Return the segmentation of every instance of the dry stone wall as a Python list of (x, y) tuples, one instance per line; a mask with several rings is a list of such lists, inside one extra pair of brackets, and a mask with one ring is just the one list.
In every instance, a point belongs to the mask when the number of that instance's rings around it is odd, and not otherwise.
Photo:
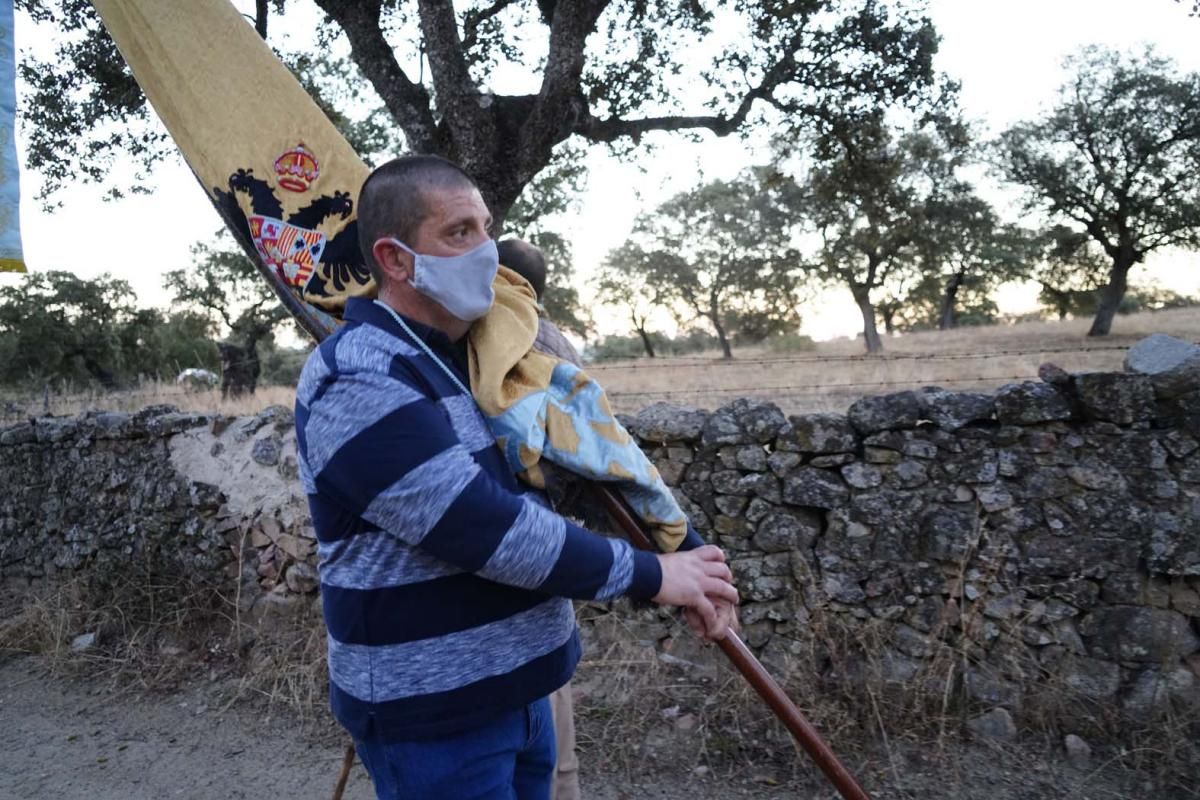
[(75, 417), (40, 417), (0, 430), (0, 574), (11, 587), (76, 578), (102, 584), (150, 571), (189, 585), (234, 586), (241, 610), (262, 617), (311, 605), (305, 598), (316, 592), (315, 539), (298, 477), (292, 412), (272, 406), (256, 416), (239, 419), (181, 412), (170, 406), (150, 406), (137, 413), (91, 412)]
[[(744, 638), (779, 669), (812, 652), (815, 621), (858, 632), (886, 681), (900, 685), (926, 674), (928, 665), (949, 654), (956, 690), (980, 711), (1001, 708), (1019, 712), (1026, 699), (1053, 685), (1081, 701), (1145, 716), (1172, 708), (1200, 707), (1200, 359), (1191, 351), (1155, 362), (1135, 349), (1128, 373), (1072, 375), (1044, 366), (1042, 381), (1007, 386), (990, 395), (928, 390), (861, 399), (847, 413), (786, 416), (771, 403), (743, 398), (713, 412), (660, 404), (625, 420), (705, 537), (726, 549), (743, 597)], [(41, 418), (0, 430), (0, 571), (15, 583), (119, 571), (150, 558), (169, 561), (196, 580), (237, 584), (241, 610), (261, 619), (311, 605), (316, 597), (315, 540), (296, 477), (295, 435), (290, 411), (275, 407), (247, 419), (216, 418), (156, 406), (133, 415), (92, 413), (73, 418)], [(633, 635), (664, 650), (672, 646), (663, 617), (640, 611)], [(857, 680), (852, 670), (834, 679)]]

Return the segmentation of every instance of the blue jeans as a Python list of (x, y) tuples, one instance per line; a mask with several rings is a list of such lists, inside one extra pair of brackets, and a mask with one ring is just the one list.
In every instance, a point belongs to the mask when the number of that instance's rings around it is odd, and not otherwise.
[(379, 800), (548, 800), (555, 764), (555, 740), (549, 701), (544, 697), (526, 707), (505, 714), (485, 726), (438, 739), (386, 743), (372, 740), (355, 742), (357, 752), (372, 780)]

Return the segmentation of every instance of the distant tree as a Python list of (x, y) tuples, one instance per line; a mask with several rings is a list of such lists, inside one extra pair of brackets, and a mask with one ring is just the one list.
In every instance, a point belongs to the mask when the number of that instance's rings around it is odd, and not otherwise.
[[(659, 356), (677, 357), (712, 350), (719, 347), (719, 343), (711, 333), (705, 330), (694, 328), (672, 337), (656, 332), (650, 333), (648, 338), (652, 343), (652, 347)], [(635, 359), (645, 351), (646, 340), (637, 335), (629, 336), (611, 335), (600, 338), (587, 350), (587, 357), (591, 360)]]
[(1055, 225), (1046, 229), (1037, 237), (1042, 252), (1032, 265), (1028, 275), (1040, 285), (1039, 302), (1062, 320), (1071, 316), (1094, 315), (1099, 304), (1099, 296), (1106, 283), (1112, 262), (1096, 242), (1086, 234), (1064, 225)]
[(547, 262), (547, 279), (542, 301), (547, 316), (561, 328), (586, 336), (592, 327), (591, 319), (581, 303), (578, 290), (575, 286), (574, 254), (568, 240), (553, 227), (566, 214), (577, 209), (586, 182), (587, 170), (582, 148), (571, 144), (559, 149), (550, 165), (527, 185), (510, 210), (505, 225), (505, 231), (527, 240), (542, 250)]
[(609, 253), (602, 264), (593, 282), (599, 301), (623, 309), (627, 315), (632, 328), (640, 339), (645, 354), (650, 358), (656, 358), (654, 336), (648, 326), (656, 308), (665, 306), (666, 302), (662, 292), (651, 280), (654, 273), (653, 265), (648, 262), (648, 254), (637, 245), (628, 242)]
[[(877, 312), (888, 334), (900, 331), (946, 330), (941, 326), (946, 320), (947, 277), (940, 273), (932, 271), (915, 275), (916, 281), (900, 300), (888, 294), (876, 304)], [(999, 309), (993, 298), (994, 286), (986, 276), (969, 272), (960, 279), (955, 291), (952, 328), (992, 324), (999, 318)]]
[(266, 385), (295, 387), (308, 356), (312, 351), (312, 346), (292, 347), (280, 347), (273, 341), (264, 341), (260, 346), (260, 356), (262, 369), (261, 382)]
[(133, 369), (140, 375), (157, 377), (162, 380), (173, 381), (183, 369), (194, 368), (217, 371), (220, 362), (213, 323), (203, 315), (187, 309), (168, 313), (152, 308), (138, 308), (128, 325), (121, 330), (122, 346)]
[(770, 168), (751, 169), (733, 181), (715, 181), (675, 196), (636, 222), (632, 238), (606, 260), (612, 269), (626, 269), (653, 290), (656, 302), (674, 314), (682, 326), (703, 320), (715, 332), (725, 358), (732, 358), (731, 338), (743, 332), (753, 336), (799, 326), (794, 252), (788, 247), (792, 226), (785, 197), (796, 187)]
[(191, 267), (168, 272), (164, 277), (164, 288), (173, 293), (175, 303), (190, 308), (227, 331), (227, 340), (217, 345), (221, 353), (223, 375), (222, 392), (235, 395), (254, 392), (261, 370), (258, 345), (271, 340), (278, 326), (288, 318), (288, 314), (248, 257), (237, 251), (218, 249), (198, 243), (192, 248), (194, 262)]
[(876, 322), (875, 294), (902, 282), (912, 283), (912, 273), (920, 269), (922, 249), (929, 251), (922, 238), (930, 232), (928, 217), (931, 205), (953, 180), (953, 174), (965, 154), (965, 131), (947, 116), (932, 117), (914, 130), (898, 131), (887, 125), (882, 112), (868, 121), (842, 126), (816, 144), (814, 163), (803, 183), (795, 210), (823, 242), (817, 257), (806, 262), (807, 269), (823, 282), (848, 287), (862, 317), (864, 342), (868, 353), (877, 353), (883, 349)]
[(211, 366), (214, 353), (207, 326), (187, 314), (168, 314), (152, 309), (138, 309), (133, 292), (127, 282), (106, 276), (85, 280), (65, 271), (32, 272), (18, 284), (0, 287), (0, 382), (9, 384), (57, 382), (113, 388), (128, 385), (143, 377), (172, 379), (180, 366)]
[[(1035, 248), (1026, 233), (1014, 226), (1002, 225), (990, 203), (982, 199), (967, 184), (958, 184), (948, 193), (933, 198), (925, 208), (926, 228), (918, 238), (923, 271), (913, 298), (924, 307), (913, 317), (932, 323), (938, 330), (948, 330), (959, 325), (959, 310), (965, 305), (969, 316), (977, 322), (993, 317), (996, 309), (990, 297), (999, 284), (1022, 277)], [(931, 320), (929, 312), (935, 286), (940, 286), (940, 291)]]
[[(325, 18), (309, 39), (270, 36), (272, 45), (304, 48), (309, 55), (345, 46), (357, 70), (336, 69), (331, 80), (371, 88), (375, 96), (361, 105), (383, 107), (393, 129), (402, 130), (409, 151), (440, 154), (456, 160), (478, 179), (485, 199), (500, 224), (526, 185), (550, 163), (555, 147), (571, 137), (631, 149), (652, 132), (706, 131), (722, 136), (768, 125), (808, 131), (835, 112), (863, 111), (917, 94), (932, 80), (937, 36), (920, 3), (867, 0), (805, 0), (789, 3), (754, 0), (724, 7), (698, 2), (612, 2), (608, 0), (478, 1), (401, 3), (379, 0), (314, 0)], [(53, 44), (27, 53), (19, 69), (29, 89), (25, 106), (28, 164), (45, 175), (47, 192), (87, 177), (120, 192), (109, 167), (115, 153), (125, 153), (152, 164), (170, 145), (90, 4), (81, 0), (17, 0), (17, 8), (52, 30)], [(252, 21), (262, 37), (288, 26), (268, 21), (294, 3), (258, 0)], [(520, 94), (496, 94), (496, 77), (517, 74), (536, 90)], [(332, 91), (324, 91), (324, 102), (351, 117), (352, 104)]]
[(1179, 74), (1172, 62), (1149, 51), (1138, 57), (1092, 47), (1067, 61), (1075, 76), (1060, 89), (1058, 104), (1041, 119), (1016, 125), (1000, 136), (998, 169), (1005, 178), (1026, 188), (1028, 209), (1046, 211), (1057, 220), (1066, 220), (1097, 243), (1109, 261), (1107, 278), (1089, 335), (1107, 335), (1128, 285), (1129, 272), (1150, 253), (1166, 247), (1200, 248), (1200, 73)]
[(1130, 314), (1151, 311), (1158, 311), (1177, 308), (1190, 308), (1200, 305), (1200, 298), (1183, 294), (1159, 285), (1152, 284), (1138, 287), (1131, 287), (1118, 310), (1120, 314)]

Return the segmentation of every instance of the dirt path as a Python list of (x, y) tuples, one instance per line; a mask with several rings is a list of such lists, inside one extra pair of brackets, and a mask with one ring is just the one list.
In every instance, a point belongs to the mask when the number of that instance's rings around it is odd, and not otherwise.
[[(26, 657), (0, 661), (0, 800), (127, 800), (277, 798), (329, 798), (342, 756), (342, 740), (336, 731), (305, 729), (286, 712), (272, 714), (240, 704), (223, 710), (212, 685), (169, 694), (114, 690), (108, 683), (51, 675), (40, 658)], [(887, 764), (873, 758), (861, 776), (876, 800), (1042, 800), (1132, 800), (1200, 797), (1193, 787), (1163, 791), (1150, 776), (1104, 770), (1073, 771), (1053, 755), (1031, 749), (1010, 750), (964, 747), (961, 752), (933, 757), (917, 748), (892, 753)], [(823, 780), (771, 787), (748, 775), (723, 777), (700, 770), (667, 775), (654, 768), (640, 775), (590, 775), (586, 756), (583, 775), (586, 800), (726, 800), (733, 798), (832, 800), (835, 796)], [(354, 766), (345, 800), (371, 800), (374, 796), (364, 771)]]
[[(170, 798), (237, 800), (241, 798), (329, 798), (343, 754), (339, 737), (306, 731), (285, 712), (268, 719), (262, 711), (220, 707), (210, 687), (170, 694), (115, 690), (107, 684), (51, 675), (42, 660), (28, 656), (0, 663), (0, 800), (163, 800)], [(714, 800), (718, 798), (758, 796), (721, 785), (700, 786), (698, 791), (675, 781), (638, 786), (600, 785), (591, 777), (587, 800)], [(375, 796), (363, 769), (355, 764), (344, 800), (371, 800)]]
[[(318, 744), (292, 726), (232, 709), (223, 713), (208, 706), (204, 691), (144, 696), (62, 678), (50, 678), (38, 659), (24, 658), (0, 665), (0, 800), (160, 800), (164, 798), (292, 798), (329, 797), (342, 755), (337, 743)], [(374, 796), (364, 772), (354, 769), (345, 800), (368, 800)]]

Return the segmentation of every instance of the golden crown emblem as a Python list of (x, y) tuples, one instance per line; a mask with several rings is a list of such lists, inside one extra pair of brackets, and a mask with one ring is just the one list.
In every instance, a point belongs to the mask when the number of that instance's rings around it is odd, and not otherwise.
[(296, 147), (285, 152), (276, 159), (274, 167), (278, 180), (279, 186), (292, 192), (304, 192), (319, 175), (319, 166), (315, 156), (304, 147), (303, 143), (299, 143)]

